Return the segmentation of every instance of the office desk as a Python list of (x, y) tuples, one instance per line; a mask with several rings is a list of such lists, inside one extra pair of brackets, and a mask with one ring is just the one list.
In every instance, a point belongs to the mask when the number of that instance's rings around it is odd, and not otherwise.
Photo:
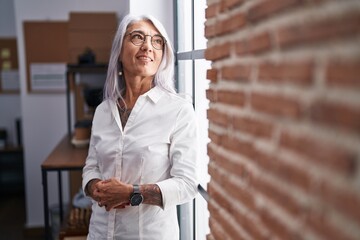
[(59, 143), (42, 164), (41, 166), (42, 174), (44, 209), (45, 233), (46, 239), (51, 239), (51, 234), (49, 220), (48, 192), (47, 173), (50, 171), (54, 171), (58, 172), (58, 184), (59, 198), (60, 218), (60, 222), (63, 222), (63, 210), (62, 187), (61, 171), (82, 170), (83, 166), (84, 166), (88, 151), (87, 147), (82, 148), (78, 148), (74, 147), (71, 143), (71, 136), (66, 135)]

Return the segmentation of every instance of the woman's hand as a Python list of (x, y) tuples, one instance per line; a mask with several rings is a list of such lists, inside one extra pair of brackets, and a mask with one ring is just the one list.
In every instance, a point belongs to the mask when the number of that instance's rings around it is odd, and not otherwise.
[(88, 195), (93, 199), (96, 201), (100, 201), (99, 200), (95, 195), (94, 197), (94, 194), (96, 190), (96, 184), (102, 180), (100, 179), (93, 179), (89, 181), (86, 186), (85, 190), (87, 195)]
[(94, 187), (95, 187), (95, 191), (93, 192), (94, 200), (98, 201), (100, 207), (105, 206), (106, 210), (109, 211), (114, 208), (118, 209), (119, 208), (123, 208), (129, 204), (130, 196), (133, 190), (133, 186), (129, 184), (124, 183), (115, 178), (112, 178), (107, 180), (97, 182)]

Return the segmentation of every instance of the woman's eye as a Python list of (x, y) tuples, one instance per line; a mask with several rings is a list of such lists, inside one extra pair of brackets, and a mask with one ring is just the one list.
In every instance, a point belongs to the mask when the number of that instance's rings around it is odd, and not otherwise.
[(144, 38), (145, 37), (140, 34), (134, 33), (136, 34), (133, 34), (132, 38), (135, 39), (143, 40)]
[(162, 45), (163, 43), (163, 42), (162, 38), (158, 37), (154, 37), (153, 39), (153, 43), (154, 42), (157, 44)]

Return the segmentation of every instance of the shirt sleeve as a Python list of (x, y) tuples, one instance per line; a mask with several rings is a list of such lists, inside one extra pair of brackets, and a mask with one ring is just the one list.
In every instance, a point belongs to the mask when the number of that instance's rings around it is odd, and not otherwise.
[[(94, 145), (94, 139), (93, 134), (91, 134), (90, 142), (89, 144), (88, 155), (86, 159), (85, 165), (83, 169), (82, 176), (82, 188), (85, 194), (86, 194), (85, 188), (88, 182), (93, 179), (101, 179), (101, 174), (98, 166), (98, 162), (96, 156), (96, 151)], [(96, 111), (94, 117), (92, 129), (91, 133), (92, 132), (93, 133), (94, 128), (96, 123), (95, 119), (99, 116), (96, 116), (100, 113)]]
[(198, 128), (194, 110), (191, 104), (185, 104), (180, 110), (178, 114), (174, 130), (171, 139), (169, 154), (172, 165), (170, 172), (171, 178), (165, 180), (157, 183), (162, 192), (163, 206), (163, 210), (173, 206), (185, 203), (193, 199), (197, 192), (198, 181), (197, 174), (198, 137)]

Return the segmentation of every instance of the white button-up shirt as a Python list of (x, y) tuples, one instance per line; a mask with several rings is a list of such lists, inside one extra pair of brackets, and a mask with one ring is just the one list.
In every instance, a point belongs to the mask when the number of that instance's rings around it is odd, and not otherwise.
[(83, 171), (83, 189), (91, 179), (97, 178), (105, 180), (114, 177), (126, 183), (133, 184), (148, 184), (155, 183), (160, 187), (163, 201), (163, 208), (154, 205), (142, 204), (137, 207), (129, 206), (123, 209), (113, 209), (108, 212), (93, 200), (92, 213), (89, 229), (88, 239), (93, 240), (109, 239), (124, 240), (174, 240), (179, 239), (179, 234), (176, 205), (185, 203), (194, 198), (197, 192), (197, 178), (196, 167), (198, 143), (197, 125), (194, 111), (191, 103), (176, 95), (165, 92), (157, 86), (139, 97), (123, 130), (116, 102), (106, 100), (98, 106), (94, 115), (88, 156)]

